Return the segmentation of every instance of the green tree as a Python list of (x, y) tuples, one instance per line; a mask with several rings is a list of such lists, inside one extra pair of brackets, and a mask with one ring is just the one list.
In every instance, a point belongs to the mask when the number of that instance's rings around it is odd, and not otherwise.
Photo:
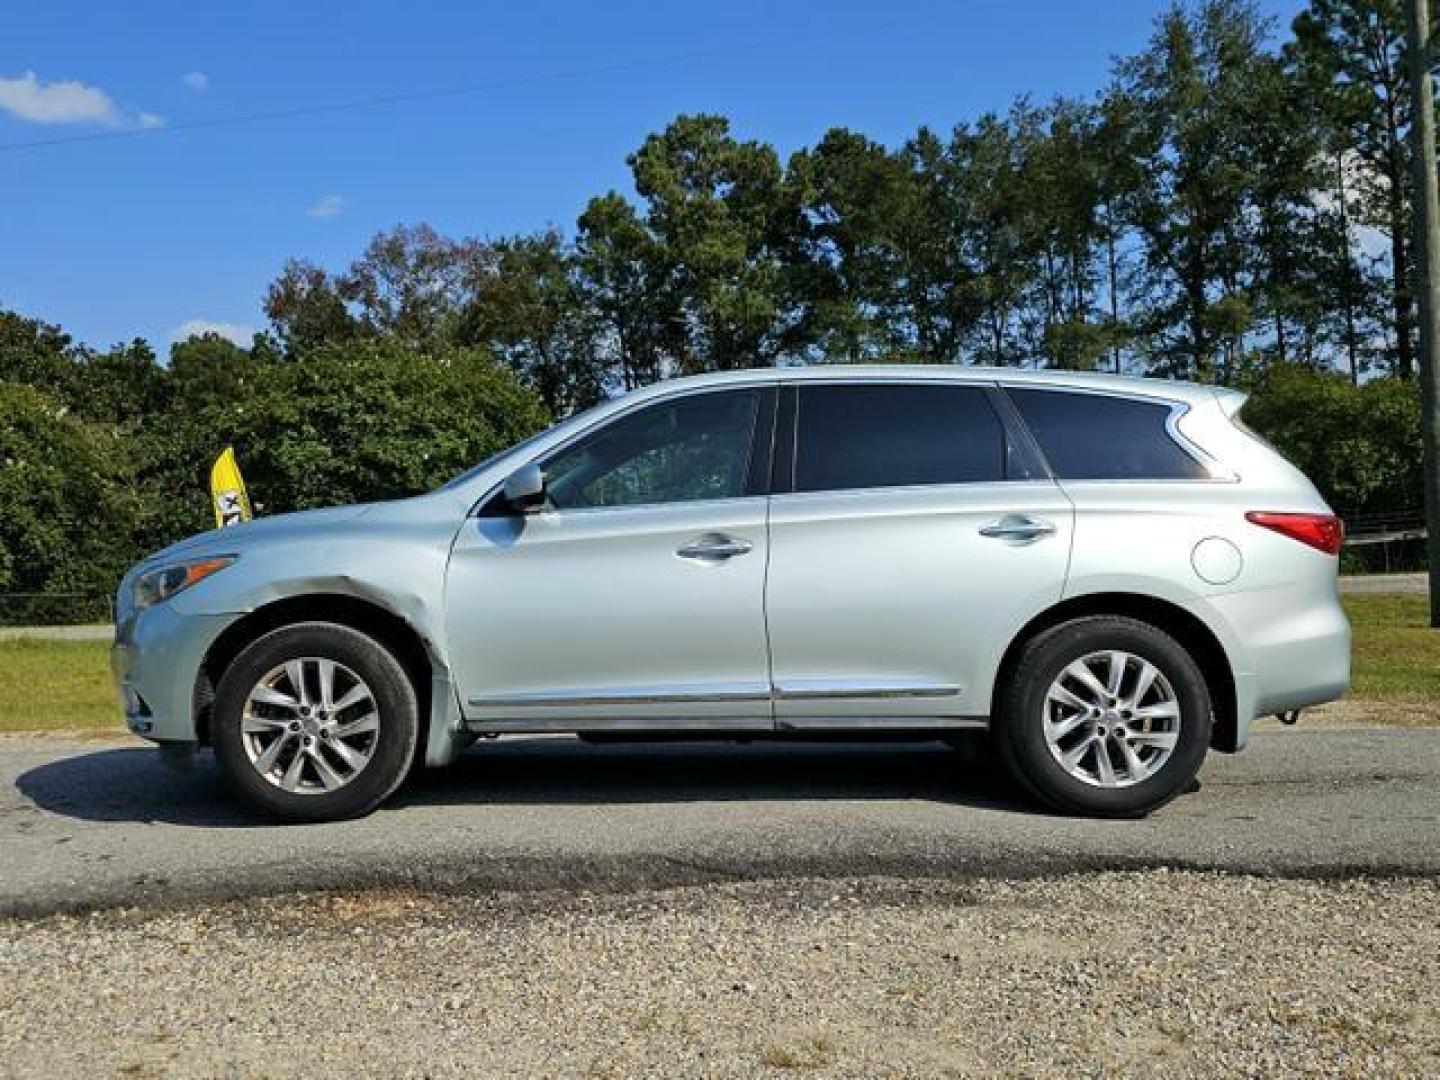
[[(40, 617), (93, 619), (104, 615), (106, 598), (135, 552), (132, 528), (136, 507), (121, 448), (111, 431), (82, 422), (59, 402), (33, 387), (0, 381), (0, 591), (16, 593), (82, 593), (95, 598), (86, 604), (35, 610)], [(20, 604), (15, 613), (22, 617), (29, 608)], [(11, 611), (3, 611), (0, 618), (13, 617)]]
[(1238, 371), (1246, 336), (1254, 322), (1250, 285), (1254, 196), (1252, 166), (1257, 156), (1247, 124), (1250, 100), (1271, 61), (1263, 49), (1266, 27), (1249, 4), (1228, 0), (1207, 0), (1192, 9), (1174, 7), (1160, 18), (1147, 51), (1119, 63), (1117, 92), (1136, 126), (1144, 184), (1132, 199), (1132, 218), (1144, 248), (1145, 288), (1139, 321), (1151, 365), (1160, 373), (1226, 379)]
[(1103, 236), (1101, 216), (1103, 167), (1096, 153), (1097, 111), (1075, 102), (1058, 101), (1042, 111), (1019, 107), (1011, 114), (1020, 140), (1022, 220), (1035, 265), (1036, 314), (1031, 321), (1039, 325), (1041, 348), (1029, 350), (1062, 367), (1093, 368), (1108, 349), (1109, 334), (1090, 322), (1095, 309), (1099, 247)]
[(183, 413), (205, 408), (225, 399), (242, 397), (251, 392), (251, 385), (262, 369), (266, 355), (263, 347), (255, 353), (211, 332), (174, 343), (170, 349), (169, 388), (176, 411)]
[(1353, 197), (1357, 225), (1379, 230), (1389, 240), (1389, 326), (1394, 372), (1407, 376), (1414, 372), (1415, 327), (1411, 233), (1411, 190), (1408, 139), (1410, 90), (1404, 62), (1404, 21), (1401, 0), (1313, 0), (1294, 22), (1291, 52), (1298, 76), (1312, 90), (1309, 107), (1343, 137), (1339, 177), (1351, 176), (1350, 192), (1342, 197), (1342, 207)]
[(575, 253), (580, 295), (595, 317), (606, 386), (628, 391), (653, 382), (676, 370), (687, 345), (683, 307), (673, 268), (663, 243), (653, 235), (626, 198), (612, 191), (591, 201), (579, 219)]
[(893, 224), (899, 256), (895, 326), (915, 357), (933, 363), (960, 363), (964, 357), (964, 347), (987, 311), (988, 291), (974, 262), (969, 241), (977, 213), (972, 201), (973, 187), (965, 182), (963, 166), (954, 154), (954, 139), (948, 147), (933, 131), (922, 127), (899, 151), (908, 178), (899, 197)]
[(80, 413), (90, 419), (113, 425), (135, 427), (151, 421), (165, 410), (168, 389), (166, 373), (160, 366), (150, 345), (142, 339), (136, 339), (128, 344), (116, 346), (104, 352), (84, 354), (76, 366), (73, 391), (75, 406)]
[(541, 427), (547, 418), (540, 401), (480, 350), (444, 348), (418, 353), (394, 341), (368, 340), (345, 345), (325, 345), (291, 360), (260, 362), (233, 394), (215, 396), (154, 435), (143, 478), (152, 506), (181, 507), (160, 524), (178, 535), (208, 517), (205, 476), (217, 452), (233, 444), (259, 509), (272, 512), (392, 498), (422, 492)]
[(912, 181), (901, 157), (859, 134), (840, 128), (829, 130), (814, 149), (798, 150), (787, 163), (786, 187), (799, 206), (788, 255), (793, 267), (789, 280), (795, 312), (797, 344), (812, 358), (827, 362), (856, 362), (885, 358), (901, 345), (895, 326), (901, 300), (897, 284), (902, 277), (901, 236), (895, 225), (906, 209)]
[(358, 309), (360, 323), (374, 334), (388, 335), (411, 347), (422, 348), (442, 341), (450, 324), (469, 298), (468, 283), (475, 278), (474, 261), (485, 256), (484, 247), (474, 240), (448, 238), (424, 223), (414, 226), (400, 226), (375, 236), (334, 287), (340, 296)]
[(730, 135), (728, 121), (720, 116), (680, 116), (660, 133), (651, 135), (629, 159), (637, 191), (646, 202), (645, 223), (662, 247), (678, 293), (686, 332), (686, 346), (677, 360), (682, 371), (721, 370), (774, 363), (786, 344), (783, 265), (780, 256), (783, 211), (782, 172), (775, 150), (759, 143), (738, 141)]
[(0, 310), (0, 380), (35, 387), (66, 403), (73, 402), (76, 391), (76, 367), (80, 350), (69, 335), (57, 326), (7, 310)]
[(453, 338), (457, 343), (483, 346), (537, 393), (552, 416), (563, 416), (603, 398), (604, 371), (598, 348), (599, 320), (586, 303), (575, 260), (558, 231), (536, 235), (507, 238), (491, 244), (481, 272), (470, 284), (470, 302), (457, 314)]
[(293, 259), (286, 262), (280, 274), (268, 288), (264, 301), (264, 310), (282, 347), (288, 352), (297, 353), (325, 344), (354, 340), (361, 332), (360, 324), (352, 315), (340, 293), (338, 285), (325, 270), (305, 260)]
[(1294, 364), (1275, 364), (1266, 372), (1244, 409), (1244, 419), (1308, 475), (1332, 505), (1346, 513), (1394, 512), (1416, 507), (1421, 489), (1420, 414), (1418, 391), (1413, 381), (1397, 377), (1376, 378), (1357, 386), (1340, 373)]

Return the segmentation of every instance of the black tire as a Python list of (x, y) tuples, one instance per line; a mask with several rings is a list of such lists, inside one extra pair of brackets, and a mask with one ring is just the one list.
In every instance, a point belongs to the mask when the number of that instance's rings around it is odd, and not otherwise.
[[(1144, 816), (1190, 788), (1207, 752), (1211, 737), (1212, 707), (1208, 687), (1198, 664), (1180, 644), (1160, 629), (1134, 618), (1096, 615), (1071, 621), (1045, 631), (1027, 643), (1006, 685), (1001, 688), (994, 728), (999, 754), (1012, 776), (1040, 801), (1061, 812), (1094, 817), (1127, 818)], [(1046, 697), (1052, 684), (1069, 664), (1090, 654), (1110, 650), (1126, 651), (1156, 666), (1168, 682), (1179, 707), (1179, 736), (1169, 757), (1151, 775), (1129, 786), (1101, 787), (1070, 775), (1051, 752), (1045, 736)]]
[[(230, 664), (216, 689), (211, 735), (220, 769), (237, 796), (247, 807), (268, 817), (293, 822), (326, 822), (362, 816), (375, 809), (404, 781), (415, 755), (419, 726), (416, 693), (399, 661), (377, 641), (350, 627), (326, 622), (305, 622), (277, 629), (252, 642)], [(266, 779), (251, 762), (242, 738), (241, 719), (248, 694), (266, 674), (289, 660), (310, 656), (337, 661), (359, 676), (372, 692), (379, 724), (369, 761), (353, 778), (333, 791), (303, 793), (287, 791)]]

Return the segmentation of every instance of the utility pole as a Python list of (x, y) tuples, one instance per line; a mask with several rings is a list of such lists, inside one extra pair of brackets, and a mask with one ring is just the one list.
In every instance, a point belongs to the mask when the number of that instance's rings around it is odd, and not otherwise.
[(1440, 629), (1440, 444), (1440, 324), (1440, 182), (1437, 178), (1434, 102), (1434, 88), (1431, 72), (1437, 61), (1436, 42), (1431, 40), (1430, 0), (1408, 0), (1408, 54), (1413, 100), (1411, 135), (1414, 182), (1414, 208), (1419, 326), (1419, 373), (1422, 409), (1423, 464), (1431, 627)]

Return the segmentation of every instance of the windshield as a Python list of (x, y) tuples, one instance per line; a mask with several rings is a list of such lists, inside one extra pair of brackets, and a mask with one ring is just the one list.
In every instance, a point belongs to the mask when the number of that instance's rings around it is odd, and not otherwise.
[(443, 491), (452, 490), (463, 485), (505, 457), (515, 454), (534, 444), (543, 438), (562, 429), (568, 429), (582, 422), (605, 403), (602, 402), (571, 416), (557, 425), (542, 429), (511, 446), (490, 456), (441, 485), (437, 490)]

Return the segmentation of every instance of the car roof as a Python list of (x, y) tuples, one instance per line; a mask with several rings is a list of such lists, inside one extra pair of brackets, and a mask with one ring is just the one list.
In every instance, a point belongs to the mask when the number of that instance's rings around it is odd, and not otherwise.
[(920, 365), (896, 364), (841, 365), (820, 365), (738, 370), (680, 377), (655, 383), (636, 393), (647, 396), (684, 389), (777, 382), (934, 381), (1045, 387), (1146, 396), (1173, 401), (1213, 401), (1219, 387), (1184, 381), (1116, 375), (1104, 373), (983, 366)]

